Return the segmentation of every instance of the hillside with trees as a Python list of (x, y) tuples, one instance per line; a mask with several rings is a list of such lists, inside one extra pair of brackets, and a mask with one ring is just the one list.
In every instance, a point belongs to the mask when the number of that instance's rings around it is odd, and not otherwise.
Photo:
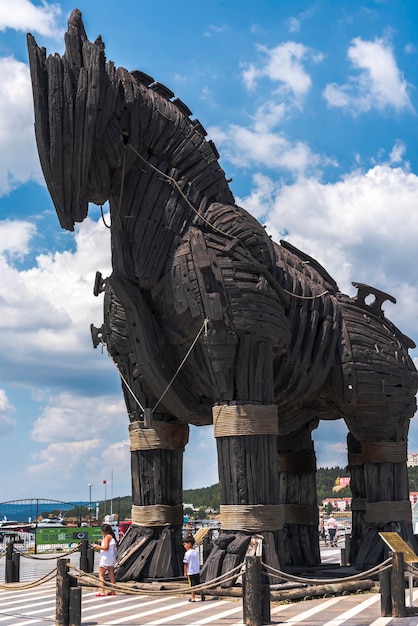
[[(351, 497), (351, 491), (349, 487), (342, 488), (336, 493), (333, 489), (336, 483), (337, 478), (349, 476), (347, 468), (337, 467), (332, 468), (319, 468), (317, 471), (317, 501), (319, 505), (324, 499), (334, 497)], [(206, 487), (195, 489), (183, 490), (183, 502), (187, 504), (192, 504), (194, 508), (199, 510), (199, 517), (205, 517), (205, 513), (206, 509), (211, 509), (215, 511), (219, 511), (220, 501), (220, 494), (219, 483)], [(113, 512), (117, 514), (120, 519), (129, 519), (131, 515), (132, 499), (129, 495), (122, 497), (118, 497), (113, 500)], [(408, 471), (410, 491), (418, 491), (418, 467), (409, 467)], [(100, 501), (100, 515), (104, 514), (104, 503)], [(109, 501), (107, 501), (107, 512), (109, 512)], [(76, 512), (75, 515), (80, 513)]]
[[(351, 491), (349, 487), (345, 487), (338, 490), (338, 492), (333, 491), (337, 479), (351, 476), (346, 468), (336, 466), (331, 468), (319, 468), (317, 471), (317, 501), (319, 505), (324, 499), (334, 497), (351, 497)], [(220, 498), (219, 484), (215, 484), (211, 486), (199, 489), (183, 490), (183, 502), (191, 504), (198, 509), (209, 509), (219, 510)], [(418, 491), (418, 467), (408, 467), (409, 485), (410, 491)]]

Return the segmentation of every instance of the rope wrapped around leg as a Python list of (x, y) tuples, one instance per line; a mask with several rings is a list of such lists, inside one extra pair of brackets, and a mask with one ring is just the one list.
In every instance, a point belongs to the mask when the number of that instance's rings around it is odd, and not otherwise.
[[(129, 424), (130, 444), (130, 449), (132, 453), (144, 454), (159, 450), (166, 451), (165, 455), (181, 455), (188, 441), (189, 427), (186, 425), (155, 420), (152, 424), (152, 428), (144, 428), (144, 422), (136, 421)], [(132, 509), (132, 524), (147, 527), (159, 527), (168, 525), (179, 526), (183, 525), (183, 508), (181, 504), (177, 505), (156, 504), (144, 506), (133, 504)], [(153, 472), (157, 471), (153, 465), (153, 469), (148, 469), (148, 479), (153, 481)], [(151, 498), (157, 499), (155, 492)], [(162, 454), (155, 453), (152, 458), (157, 458), (155, 454)], [(164, 489), (162, 493), (168, 495)]]
[(278, 435), (278, 410), (276, 405), (220, 405), (212, 408), (215, 437), (241, 436), (250, 435)]
[(246, 532), (253, 532), (274, 531), (282, 528), (282, 512), (281, 505), (220, 505), (221, 526), (222, 530), (240, 530)]
[(187, 425), (179, 424), (173, 424), (161, 421), (154, 421), (151, 428), (144, 428), (144, 422), (135, 421), (129, 425), (130, 447), (130, 451), (142, 451), (158, 449), (184, 451), (185, 447), (188, 442), (189, 428)]
[[(276, 439), (278, 432), (278, 411), (276, 405), (224, 405), (214, 406), (212, 410), (213, 415), (214, 431), (215, 438), (219, 439), (218, 446), (224, 438), (237, 438), (237, 443), (241, 437), (250, 436), (272, 436)], [(238, 530), (246, 532), (255, 533), (266, 531), (275, 531), (282, 528), (281, 507), (276, 504), (254, 504), (234, 505), (226, 504), (220, 506), (221, 526), (223, 530)], [(247, 498), (253, 501), (258, 497), (257, 486), (253, 480), (252, 489), (252, 495)], [(243, 455), (255, 453), (243, 446), (241, 451)], [(272, 493), (264, 493), (262, 499), (266, 501), (272, 497)], [(276, 440), (272, 439), (274, 445), (270, 453), (276, 450)], [(248, 467), (240, 466), (242, 472), (248, 471)], [(228, 458), (229, 465), (234, 462), (233, 458)]]
[(132, 505), (132, 524), (148, 527), (162, 526), (167, 525), (183, 525), (183, 509), (182, 505), (171, 506), (160, 504), (155, 504), (157, 505), (145, 506)]

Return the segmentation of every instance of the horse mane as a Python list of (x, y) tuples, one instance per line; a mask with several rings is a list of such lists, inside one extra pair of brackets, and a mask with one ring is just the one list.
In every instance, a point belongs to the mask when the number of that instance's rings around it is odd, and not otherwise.
[(137, 145), (154, 157), (170, 164), (177, 172), (180, 179), (185, 179), (197, 195), (205, 198), (207, 203), (216, 202), (227, 204), (234, 204), (234, 196), (230, 190), (223, 170), (218, 163), (219, 155), (213, 140), (206, 140), (207, 133), (198, 119), (191, 119), (192, 113), (185, 103), (175, 96), (172, 90), (143, 72), (137, 71), (129, 72), (123, 68), (118, 68), (116, 73), (123, 91), (124, 109), (120, 121), (127, 144)]

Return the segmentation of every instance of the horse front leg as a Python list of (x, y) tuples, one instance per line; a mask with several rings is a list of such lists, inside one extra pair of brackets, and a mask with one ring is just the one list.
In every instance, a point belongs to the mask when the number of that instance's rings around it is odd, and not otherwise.
[(149, 570), (147, 575), (151, 578), (166, 577), (177, 577), (183, 574), (182, 526), (183, 522), (183, 452), (188, 439), (189, 429), (187, 425), (154, 419), (152, 425), (146, 429), (141, 422), (132, 422), (129, 427), (130, 437), (132, 480), (132, 524), (138, 527), (139, 533), (149, 534), (153, 530), (153, 539), (157, 542), (154, 553), (149, 563)]
[(117, 580), (139, 580), (145, 577), (154, 578), (166, 578), (183, 576), (182, 526), (183, 522), (182, 492), (183, 452), (188, 439), (189, 427), (185, 425), (168, 420), (166, 415), (155, 415), (151, 425), (146, 427), (143, 420), (135, 420), (129, 425), (131, 460), (132, 484), (132, 524), (120, 547), (121, 558), (117, 564), (116, 574)]
[[(157, 407), (158, 400), (149, 390), (144, 388), (143, 373), (138, 363), (147, 359), (135, 350), (140, 342), (132, 330), (139, 327), (135, 315), (136, 308), (130, 302), (126, 293), (116, 281), (107, 281), (104, 304), (105, 322), (102, 328), (92, 333), (96, 346), (101, 336), (121, 376), (124, 398), (130, 422), (129, 428), (131, 460), (132, 496), (132, 524), (118, 547), (118, 558), (115, 570), (117, 580), (122, 581), (162, 577), (166, 578), (181, 576), (183, 572), (182, 526), (183, 522), (182, 497), (183, 478), (182, 473), (184, 448), (188, 440), (188, 426), (181, 423), (162, 408), (154, 413), (144, 407)], [(145, 307), (138, 306), (139, 314), (144, 317), (147, 311)], [(119, 286), (119, 297), (113, 289), (113, 285)]]
[(277, 468), (277, 406), (273, 404), (272, 381), (272, 352), (270, 343), (245, 337), (241, 339), (236, 358), (235, 379), (236, 396), (234, 400), (220, 403), (213, 407), (214, 433), (217, 445), (219, 478), (221, 497), (221, 534), (202, 570), (202, 580), (209, 580), (230, 570), (244, 560), (245, 554), (252, 550), (261, 556), (265, 562), (274, 567), (279, 568), (278, 551), (278, 534), (280, 523), (279, 490)]

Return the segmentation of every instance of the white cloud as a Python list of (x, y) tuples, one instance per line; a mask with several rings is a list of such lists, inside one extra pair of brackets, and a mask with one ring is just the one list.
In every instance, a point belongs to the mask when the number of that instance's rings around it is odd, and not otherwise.
[(29, 252), (29, 244), (36, 231), (35, 225), (29, 222), (12, 220), (0, 221), (0, 255), (6, 253), (12, 258), (22, 260)]
[(289, 31), (290, 32), (299, 32), (301, 26), (300, 21), (299, 19), (295, 17), (290, 17), (287, 23)]
[[(28, 270), (19, 270), (8, 264), (5, 257), (0, 257), (0, 268), (2, 277), (1, 318), (2, 336), (3, 357), (0, 363), (0, 378), (4, 381), (16, 381), (25, 386), (47, 386), (62, 385), (76, 377), (79, 385), (87, 388), (88, 381), (97, 380), (100, 375), (112, 375), (114, 367), (108, 356), (93, 349), (90, 334), (90, 323), (100, 327), (103, 321), (103, 296), (96, 298), (92, 295), (96, 269), (102, 271), (104, 278), (110, 274), (110, 250), (109, 231), (102, 223), (86, 219), (77, 229), (75, 236), (75, 251), (59, 252), (38, 256), (37, 265)], [(18, 221), (15, 247), (23, 246), (22, 224)], [(13, 233), (13, 223), (7, 223), (7, 232)], [(25, 363), (25, 375), (22, 375), (22, 363)], [(0, 223), (0, 231), (5, 223)], [(12, 233), (9, 238), (14, 241)]]
[(226, 33), (229, 31), (229, 26), (225, 24), (219, 25), (215, 25), (211, 24), (208, 28), (203, 34), (206, 37), (212, 37), (212, 36), (221, 34)]
[(110, 272), (110, 238), (109, 229), (105, 228), (101, 219), (95, 222), (87, 218), (81, 225), (77, 226), (75, 237), (76, 252), (67, 251), (41, 255), (37, 257), (37, 266), (20, 274), (24, 281), (33, 292), (42, 293), (57, 308), (62, 308), (66, 310), (72, 320), (77, 324), (84, 321), (87, 314), (97, 310), (97, 304), (100, 299), (94, 298), (92, 292), (96, 270), (101, 270), (105, 276)]
[(15, 429), (17, 425), (17, 421), (10, 416), (15, 412), (15, 409), (10, 403), (4, 390), (0, 388), (0, 437), (3, 437), (9, 434)]
[[(356, 172), (335, 183), (324, 184), (313, 178), (299, 179), (296, 183), (278, 187), (263, 176), (254, 179), (256, 186), (248, 199), (251, 207), (259, 197), (269, 232), (277, 242), (282, 237), (318, 260), (337, 281), (342, 291), (353, 295), (352, 281), (364, 282), (396, 296), (398, 305), (385, 304), (384, 308), (391, 319), (397, 323), (406, 334), (416, 335), (416, 328), (418, 304), (418, 265), (411, 261), (416, 258), (416, 242), (418, 238), (418, 222), (416, 218), (416, 200), (418, 196), (418, 175), (386, 164), (375, 167), (364, 173)], [(243, 207), (247, 206), (247, 198), (242, 198)]]
[[(39, 483), (51, 498), (55, 493), (59, 499), (75, 498), (66, 494), (73, 494), (80, 488), (80, 497), (83, 498), (82, 486), (92, 482), (95, 487), (94, 498), (102, 498), (103, 494), (97, 495), (104, 478), (108, 480), (115, 469), (115, 487), (119, 495), (129, 492), (130, 476), (130, 456), (128, 432), (128, 420), (122, 394), (111, 396), (102, 395), (94, 399), (64, 392), (57, 396), (50, 396), (39, 418), (34, 422), (31, 434), (32, 440), (46, 445), (32, 454), (29, 463), (22, 468), (22, 475), (26, 487), (30, 486), (32, 492)], [(55, 478), (60, 475), (59, 489)]]
[(236, 203), (242, 206), (255, 217), (260, 220), (268, 213), (271, 205), (271, 200), (277, 192), (277, 185), (267, 176), (261, 173), (257, 173), (252, 177), (253, 185), (250, 195), (242, 199), (238, 197), (236, 199)]
[(16, 187), (30, 180), (43, 181), (34, 138), (33, 121), (33, 105), (28, 66), (8, 56), (7, 58), (0, 58), (0, 153), (8, 156), (0, 161), (0, 195), (6, 194)]
[(285, 118), (287, 111), (286, 105), (282, 102), (275, 102), (269, 99), (258, 108), (254, 117), (254, 131), (261, 133), (267, 132), (274, 128)]
[(218, 473), (216, 444), (212, 427), (195, 427), (191, 426), (189, 443), (186, 447), (184, 457), (184, 489), (200, 488), (203, 485), (211, 485), (217, 483), (219, 479)]
[(282, 169), (296, 175), (300, 175), (316, 169), (321, 162), (320, 156), (312, 153), (308, 145), (302, 141), (291, 142), (283, 134), (276, 132), (262, 131), (232, 124), (225, 132), (215, 127), (211, 127), (208, 131), (226, 158), (232, 163), (240, 167), (248, 167), (252, 165), (262, 166), (271, 169)]
[(117, 397), (104, 395), (97, 397), (81, 397), (64, 391), (58, 396), (51, 396), (41, 415), (33, 424), (31, 435), (34, 441), (46, 443), (69, 441), (81, 441), (95, 438), (99, 431), (101, 438), (114, 438), (117, 432), (119, 436), (127, 432), (127, 422), (126, 409), (121, 395)]
[(346, 84), (340, 85), (333, 83), (327, 85), (323, 94), (329, 105), (346, 109), (355, 114), (361, 113), (374, 109), (380, 110), (393, 109), (397, 111), (413, 109), (408, 93), (409, 86), (403, 77), (401, 72), (397, 66), (393, 50), (389, 44), (384, 39), (376, 39), (372, 41), (367, 41), (355, 37), (348, 51), (348, 58), (358, 73), (351, 76)]
[(8, 29), (12, 29), (25, 32), (29, 31), (40, 34), (47, 37), (56, 37), (61, 33), (58, 24), (62, 16), (62, 10), (58, 4), (48, 4), (44, 1), (39, 7), (28, 0), (13, 0), (13, 3), (6, 0), (0, 0), (0, 32)]
[(61, 476), (66, 473), (69, 474), (87, 459), (85, 457), (97, 454), (100, 444), (100, 439), (93, 439), (93, 440), (77, 442), (64, 442), (52, 443), (46, 448), (34, 454), (34, 462), (26, 466), (26, 470), (27, 474), (34, 473), (39, 481), (42, 476), (42, 482), (49, 477), (51, 484), (56, 482), (57, 476)]
[(258, 50), (264, 58), (258, 66), (254, 64), (250, 64), (243, 70), (242, 75), (245, 84), (248, 89), (254, 89), (258, 80), (267, 77), (270, 81), (278, 83), (280, 92), (299, 98), (305, 95), (309, 90), (312, 84), (311, 78), (304, 68), (303, 62), (312, 62), (317, 63), (322, 60), (322, 55), (303, 45), (297, 42), (289, 41), (270, 49), (265, 46), (258, 46)]
[(406, 151), (406, 147), (403, 141), (397, 140), (394, 145), (390, 153), (389, 158), (391, 164), (395, 164), (402, 163)]
[(303, 101), (313, 82), (304, 67), (308, 63), (319, 63), (322, 59), (322, 55), (303, 45), (292, 41), (289, 41), (270, 49), (264, 46), (257, 46), (262, 58), (260, 62), (248, 64), (241, 74), (247, 89), (252, 90), (263, 77), (270, 81), (270, 90), (257, 107), (249, 125), (230, 124), (226, 129), (211, 126), (209, 133), (226, 159), (238, 167), (262, 166), (271, 169), (280, 169), (294, 176), (301, 176), (316, 173), (319, 167), (335, 164), (324, 156), (314, 153), (306, 142), (290, 139), (278, 127), (286, 122), (291, 114), (301, 110)]

